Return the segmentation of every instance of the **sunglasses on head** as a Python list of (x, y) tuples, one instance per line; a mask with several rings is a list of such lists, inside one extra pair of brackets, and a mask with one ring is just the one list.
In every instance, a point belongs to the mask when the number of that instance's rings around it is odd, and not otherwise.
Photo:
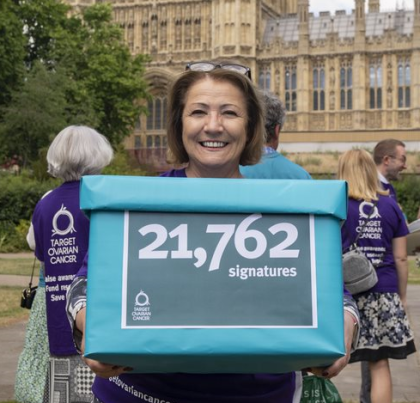
[(231, 63), (224, 63), (202, 62), (194, 62), (186, 64), (186, 71), (196, 71), (209, 72), (217, 68), (234, 71), (241, 74), (246, 75), (251, 80), (251, 72), (250, 68), (239, 64)]

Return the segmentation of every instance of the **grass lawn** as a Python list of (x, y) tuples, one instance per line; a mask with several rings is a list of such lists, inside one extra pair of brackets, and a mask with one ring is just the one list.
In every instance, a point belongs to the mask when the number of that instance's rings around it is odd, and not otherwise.
[(28, 319), (30, 311), (26, 309), (20, 307), (20, 300), (22, 291), (22, 287), (16, 287), (0, 286), (0, 327), (7, 326), (20, 321)]
[[(34, 261), (34, 257), (29, 257), (30, 255), (23, 254), (22, 258), (19, 254), (13, 256), (17, 256), (12, 258), (11, 255), (7, 254), (4, 255), (0, 254), (0, 275), (6, 274), (11, 275), (23, 275), (30, 276), (31, 274)], [(39, 264), (40, 263), (36, 262), (34, 276), (38, 276), (39, 272)]]

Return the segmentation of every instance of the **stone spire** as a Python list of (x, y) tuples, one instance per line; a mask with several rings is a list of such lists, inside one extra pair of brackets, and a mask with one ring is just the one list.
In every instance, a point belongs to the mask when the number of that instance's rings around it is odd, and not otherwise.
[(299, 26), (299, 54), (307, 54), (309, 50), (309, 0), (298, 0), (297, 6)]
[(380, 10), (380, 0), (369, 0), (368, 7), (368, 12), (371, 13), (378, 13)]

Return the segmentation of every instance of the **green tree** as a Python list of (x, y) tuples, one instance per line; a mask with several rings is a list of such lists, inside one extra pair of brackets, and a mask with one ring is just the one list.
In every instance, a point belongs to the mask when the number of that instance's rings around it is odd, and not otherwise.
[(84, 10), (82, 19), (72, 19), (68, 21), (66, 37), (59, 41), (56, 48), (56, 56), (70, 73), (72, 78), (77, 84), (72, 93), (72, 105), (77, 104), (88, 98), (98, 120), (97, 129), (109, 138), (114, 145), (119, 144), (123, 138), (130, 134), (135, 121), (145, 109), (138, 101), (147, 98), (147, 85), (143, 77), (146, 63), (149, 59), (144, 55), (132, 56), (127, 45), (124, 41), (121, 28), (112, 22), (112, 9), (110, 5), (98, 4)]
[(25, 62), (30, 69), (34, 61), (42, 61), (47, 65), (52, 62), (51, 55), (56, 45), (56, 38), (60, 36), (65, 29), (68, 19), (67, 14), (71, 7), (65, 4), (60, 0), (15, 0), (18, 5), (17, 13), (25, 28), (24, 33), (26, 37), (26, 49)]
[(38, 150), (48, 145), (52, 138), (56, 134), (66, 126), (66, 100), (65, 95), (68, 79), (61, 70), (49, 71), (41, 63), (36, 62), (21, 90), (13, 93), (12, 100), (8, 107), (3, 108), (3, 121), (0, 125), (0, 145), (2, 154), (8, 156), (17, 155), (22, 158), (24, 167), (30, 161), (38, 159)]
[(10, 101), (12, 91), (17, 89), (23, 80), (24, 69), (23, 60), (25, 56), (25, 39), (23, 33), (23, 26), (17, 14), (17, 6), (10, 0), (2, 0), (0, 3), (0, 105), (5, 105)]
[(110, 5), (99, 4), (84, 9), (83, 15), (67, 15), (69, 7), (56, 0), (14, 0), (20, 5), (14, 10), (24, 25), (24, 31), (27, 40), (26, 65), (28, 70), (25, 84), (20, 92), (13, 94), (12, 102), (7, 108), (3, 108), (4, 118), (0, 125), (0, 156), (20, 155), (26, 163), (36, 160), (39, 150), (48, 145), (52, 136), (56, 134), (65, 126), (71, 124), (85, 124), (93, 127), (108, 137), (114, 145), (119, 144), (124, 137), (130, 134), (135, 121), (144, 110), (141, 100), (147, 98), (147, 85), (143, 78), (145, 63), (149, 58), (141, 55), (133, 57), (123, 39), (121, 28), (112, 22), (112, 10)]

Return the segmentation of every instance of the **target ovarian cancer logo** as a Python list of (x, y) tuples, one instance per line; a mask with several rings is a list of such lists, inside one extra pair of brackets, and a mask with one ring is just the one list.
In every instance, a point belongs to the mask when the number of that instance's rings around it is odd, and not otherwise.
[(135, 296), (134, 308), (132, 312), (132, 317), (134, 321), (147, 321), (151, 319), (151, 311), (149, 299), (148, 295), (142, 290)]
[(77, 232), (74, 226), (74, 219), (72, 213), (66, 209), (66, 208), (63, 204), (60, 209), (55, 214), (52, 221), (52, 236), (50, 240), (51, 244), (47, 254), (49, 255), (51, 264), (72, 263), (77, 262), (78, 247), (76, 244), (76, 237), (67, 235)]

